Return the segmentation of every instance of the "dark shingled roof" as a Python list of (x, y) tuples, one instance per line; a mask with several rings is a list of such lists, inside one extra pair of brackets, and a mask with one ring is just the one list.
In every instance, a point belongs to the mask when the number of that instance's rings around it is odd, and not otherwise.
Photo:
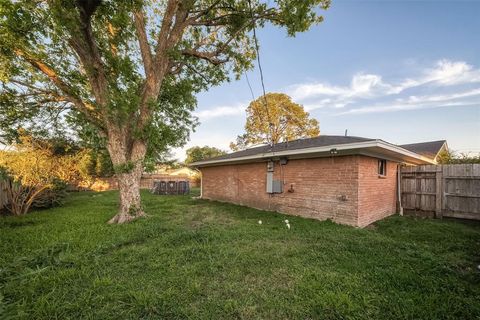
[(367, 138), (351, 136), (344, 136), (322, 135), (317, 137), (301, 139), (275, 144), (273, 149), (267, 145), (251, 148), (228, 154), (212, 158), (206, 159), (204, 160), (216, 160), (231, 159), (265, 153), (309, 148), (343, 144), (355, 143), (376, 140)]
[(438, 154), (445, 143), (447, 141), (443, 140), (442, 140), (437, 141), (425, 142), (410, 144), (401, 145), (399, 146), (403, 148), (421, 155), (427, 157), (431, 159), (435, 159), (435, 158)]

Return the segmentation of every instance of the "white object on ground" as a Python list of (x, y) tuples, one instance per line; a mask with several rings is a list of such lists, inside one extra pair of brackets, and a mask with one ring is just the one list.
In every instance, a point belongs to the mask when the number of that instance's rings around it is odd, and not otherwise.
[(289, 223), (289, 220), (288, 221), (287, 219), (283, 221), (287, 224)]
[(289, 223), (286, 223), (287, 228), (290, 229), (291, 227)]
[(260, 221), (259, 219), (258, 224), (261, 225), (262, 223), (261, 219)]

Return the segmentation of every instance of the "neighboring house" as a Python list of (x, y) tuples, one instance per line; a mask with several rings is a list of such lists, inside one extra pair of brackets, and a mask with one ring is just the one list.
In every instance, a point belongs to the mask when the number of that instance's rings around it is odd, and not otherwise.
[(170, 166), (166, 164), (157, 164), (154, 169), (153, 172), (144, 172), (144, 174), (163, 174), (168, 175), (168, 173), (171, 169), (171, 166)]
[(419, 146), (413, 151), (381, 140), (349, 136), (333, 136), (324, 135), (313, 138), (296, 140), (277, 144), (273, 147), (263, 146), (249, 149), (190, 164), (202, 171), (201, 198), (235, 203), (265, 210), (270, 210), (322, 220), (329, 219), (339, 223), (362, 227), (396, 212), (398, 188), (397, 171), (400, 164), (417, 165), (435, 163), (436, 152), (430, 143), (423, 143), (424, 149)]
[(174, 176), (182, 175), (183, 176), (193, 177), (197, 175), (198, 173), (198, 171), (190, 168), (188, 167), (183, 167), (181, 168), (173, 170), (172, 170), (167, 174)]
[(432, 159), (436, 162), (440, 154), (443, 152), (449, 151), (448, 150), (447, 140), (438, 140), (440, 141), (425, 142), (410, 144), (400, 145), (400, 147), (419, 154)]
[(198, 174), (198, 171), (189, 167), (173, 168), (170, 167), (172, 166), (161, 164), (163, 165), (158, 165), (156, 166), (154, 171), (153, 172), (145, 173), (146, 174), (156, 174), (174, 176), (184, 176), (193, 177)]

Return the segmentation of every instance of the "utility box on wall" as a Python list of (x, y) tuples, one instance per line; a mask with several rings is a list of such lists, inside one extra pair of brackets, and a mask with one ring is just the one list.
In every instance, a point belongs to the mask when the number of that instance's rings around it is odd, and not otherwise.
[(267, 172), (274, 172), (274, 162), (272, 161), (268, 161), (267, 164)]
[(273, 193), (273, 172), (267, 172), (266, 188), (266, 192), (269, 193)]
[(283, 191), (283, 184), (281, 180), (273, 180), (273, 192), (271, 193), (282, 193)]
[(273, 180), (273, 172), (267, 172), (266, 191), (266, 192), (271, 194), (276, 193), (282, 193), (283, 191), (283, 184), (281, 180)]

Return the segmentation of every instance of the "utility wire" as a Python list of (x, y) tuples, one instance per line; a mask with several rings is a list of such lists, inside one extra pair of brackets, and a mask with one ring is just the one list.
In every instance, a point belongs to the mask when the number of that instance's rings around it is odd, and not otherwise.
[(256, 53), (257, 61), (259, 69), (261, 82), (265, 108), (268, 120), (268, 124), (270, 133), (270, 144), (273, 149), (274, 144), (273, 137), (273, 125), (270, 118), (267, 99), (266, 97), (266, 93), (264, 81), (263, 70), (261, 64), (260, 54), (258, 40), (256, 34), (256, 24), (251, 3), (251, 0), (248, 0), (249, 8), (251, 16), (253, 27), (253, 35)]
[(249, 87), (252, 98), (252, 101), (255, 100), (255, 95), (254, 95), (252, 87), (248, 77), (248, 75), (246, 71), (244, 71), (244, 75), (245, 75), (248, 86)]

